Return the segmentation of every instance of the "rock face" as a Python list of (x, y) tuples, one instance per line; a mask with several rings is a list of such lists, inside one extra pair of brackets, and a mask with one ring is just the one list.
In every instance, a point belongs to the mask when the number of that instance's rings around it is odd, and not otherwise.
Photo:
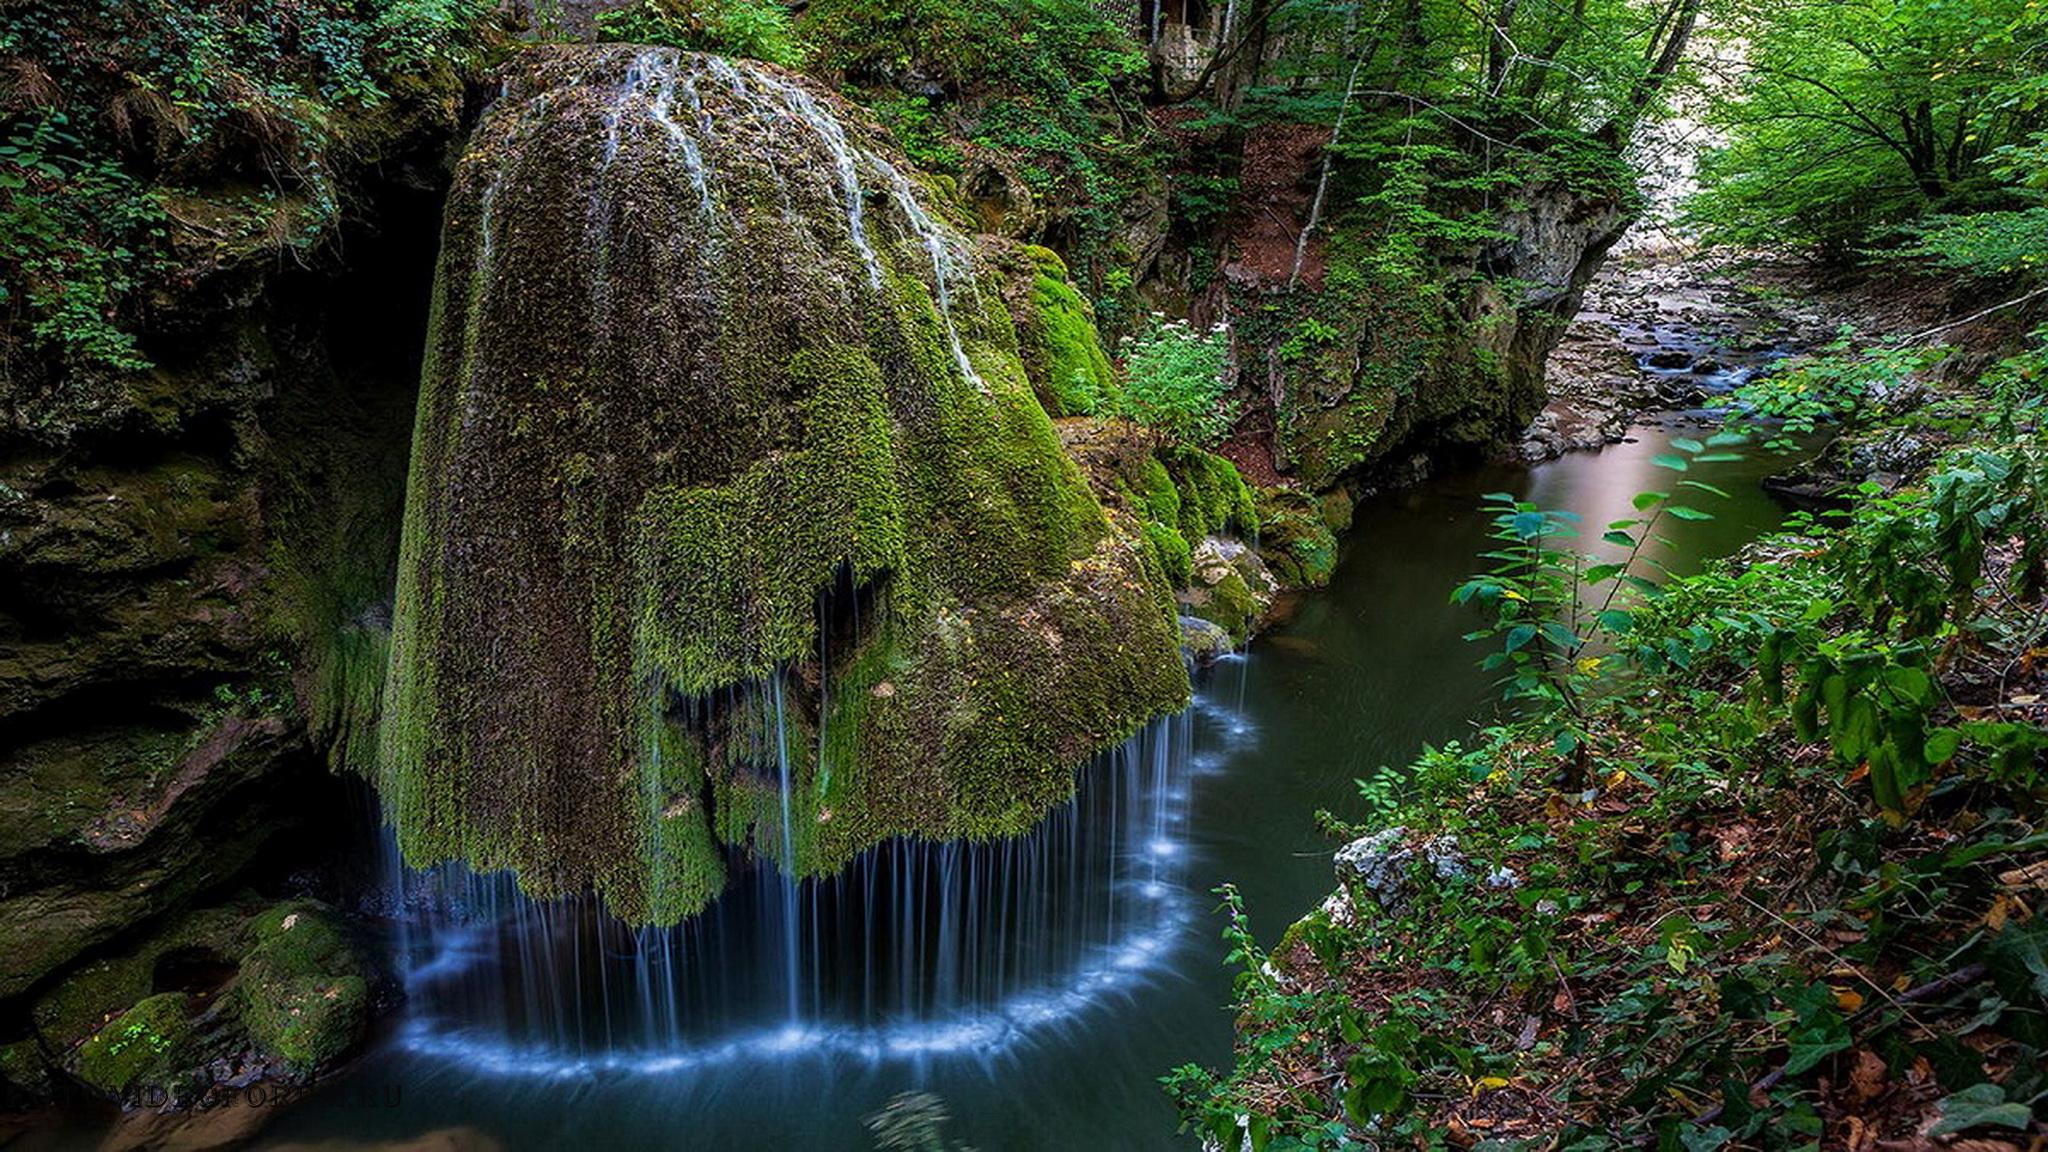
[[(1418, 451), (1479, 453), (1510, 443), (1543, 407), (1545, 361), (1577, 308), (1582, 290), (1629, 221), (1627, 197), (1538, 184), (1517, 191), (1520, 206), (1493, 221), (1501, 239), (1448, 256), (1426, 272), (1390, 273), (1356, 257), (1361, 241), (1326, 252), (1320, 242), (1308, 245), (1297, 282), (1291, 245), (1258, 244), (1256, 228), (1246, 234), (1240, 258), (1224, 266), (1223, 306), (1231, 320), (1241, 387), (1254, 404), (1271, 410), (1271, 431), (1265, 442), (1275, 469), (1316, 493)], [(1258, 207), (1299, 215), (1298, 189), (1290, 184)], [(1377, 233), (1377, 225), (1338, 217), (1326, 231)]]
[[(1357, 838), (1337, 850), (1333, 863), (1343, 902), (1354, 908), (1371, 905), (1390, 911), (1403, 910), (1414, 897), (1413, 883), (1419, 868), (1441, 881), (1473, 875), (1475, 869), (1454, 838), (1446, 835), (1419, 838), (1404, 827), (1396, 826)], [(1513, 888), (1521, 882), (1517, 875), (1503, 866), (1486, 869), (1481, 879), (1490, 888)]]
[(723, 845), (745, 845), (795, 874), (820, 873), (888, 835), (980, 836), (1019, 831), (1071, 792), (1076, 765), (1188, 693), (1165, 578), (1106, 518), (1032, 392), (997, 276), (877, 134), (806, 83), (770, 68), (629, 45), (531, 51), (476, 131), (451, 193), (416, 430), (380, 740), (378, 784), (408, 860), (513, 869), (535, 894), (594, 886), (623, 917), (668, 922), (699, 908), (723, 886)]
[[(433, 231), (414, 231), (439, 201), (431, 160), (454, 133), (456, 85), (420, 106), (397, 100), (356, 137), (355, 161), (386, 168), (377, 185), (351, 163), (330, 173), (350, 195), (345, 248), (356, 267), (347, 273), (225, 243), (201, 201), (232, 202), (246, 190), (188, 188), (170, 239), (179, 290), (152, 301), (142, 339), (153, 366), (145, 371), (0, 378), (0, 811), (0, 1022), (86, 963), (244, 880), (249, 865), (277, 843), (321, 843), (306, 827), (333, 829), (339, 783), (324, 772), (323, 752), (344, 730), (335, 686), (350, 674), (344, 648), (381, 649), (378, 607), (388, 601), (418, 348)], [(9, 1024), (0, 1023), (0, 1050), (21, 1042)]]

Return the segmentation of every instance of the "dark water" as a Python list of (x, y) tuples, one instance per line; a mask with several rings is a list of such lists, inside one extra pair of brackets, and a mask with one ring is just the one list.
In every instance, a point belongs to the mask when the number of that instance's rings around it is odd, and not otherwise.
[[(1227, 879), (1241, 886), (1261, 935), (1269, 940), (1328, 892), (1332, 848), (1311, 826), (1316, 808), (1357, 815), (1356, 778), (1409, 759), (1426, 743), (1461, 737), (1494, 708), (1495, 693), (1461, 637), (1474, 618), (1447, 598), (1487, 544), (1480, 495), (1503, 490), (1582, 516), (1592, 538), (1607, 521), (1630, 515), (1631, 496), (1676, 478), (1650, 462), (1673, 433), (1653, 425), (1630, 442), (1527, 469), (1461, 473), (1363, 503), (1331, 588), (1302, 598), (1289, 622), (1259, 640), (1248, 657), (1212, 669), (1190, 718), (1162, 723), (1121, 758), (1088, 771), (1080, 809), (1032, 842), (995, 851), (1028, 860), (1044, 882), (1003, 888), (988, 857), (922, 855), (874, 865), (856, 889), (796, 894), (804, 923), (837, 918), (802, 947), (803, 1006), (783, 1019), (777, 886), (761, 882), (696, 931), (692, 954), (673, 966), (697, 984), (679, 1026), (675, 1006), (651, 998), (661, 1028), (554, 1044), (464, 1018), (462, 985), (572, 987), (587, 1001), (593, 968), (560, 951), (542, 968), (493, 942), (476, 962), (444, 954), (453, 984), (430, 971), (415, 987), (415, 1008), (353, 1069), (280, 1118), (265, 1142), (405, 1141), (440, 1128), (466, 1128), (510, 1150), (576, 1147), (871, 1148), (863, 1118), (911, 1087), (939, 1094), (955, 1117), (947, 1134), (980, 1149), (1187, 1148), (1156, 1078), (1179, 1062), (1227, 1063), (1230, 1053), (1229, 984), (1211, 887)], [(1716, 520), (1671, 525), (1680, 570), (1732, 549), (1781, 517), (1757, 484), (1773, 462), (1753, 459), (1695, 469), (1733, 498), (1697, 500)], [(975, 991), (930, 1011), (925, 990), (875, 997), (863, 968), (877, 949), (889, 983), (913, 978), (919, 965), (949, 964)], [(603, 976), (598, 994), (608, 1018), (644, 1016), (633, 979)], [(613, 964), (643, 964), (644, 942), (586, 937)], [(963, 902), (914, 896), (971, 877), (978, 888)], [(903, 934), (896, 907), (921, 907), (930, 932)], [(1004, 911), (963, 928), (960, 917), (999, 899)], [(865, 908), (858, 917), (830, 910), (845, 901)]]

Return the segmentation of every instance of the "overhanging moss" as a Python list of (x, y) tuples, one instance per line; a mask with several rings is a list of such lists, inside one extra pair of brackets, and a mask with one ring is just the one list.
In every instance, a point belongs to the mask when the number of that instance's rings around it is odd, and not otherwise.
[(868, 128), (778, 71), (660, 50), (610, 46), (536, 51), (512, 73), (460, 166), (448, 213), (415, 438), (380, 739), (379, 784), (408, 860), (511, 870), (537, 895), (594, 887), (627, 919), (668, 922), (703, 906), (723, 885), (725, 846), (741, 845), (797, 874), (826, 871), (887, 836), (990, 836), (1021, 832), (1070, 792), (1079, 762), (1187, 697), (1162, 571), (1111, 527), (1031, 390), (1000, 280)]

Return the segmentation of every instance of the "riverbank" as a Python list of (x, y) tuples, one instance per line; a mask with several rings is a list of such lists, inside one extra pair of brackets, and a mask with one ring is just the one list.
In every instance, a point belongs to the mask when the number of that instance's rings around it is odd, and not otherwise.
[[(1645, 565), (1606, 574), (1657, 590), (1610, 601), (1622, 615), (1581, 619), (1569, 595), (1543, 620), (1514, 605), (1544, 596), (1533, 503), (1505, 510), (1496, 542), (1504, 563), (1472, 586), (1473, 620), (1533, 706), (1526, 716), (1361, 784), (1375, 814), (1338, 832), (1337, 890), (1266, 954), (1249, 930), (1262, 906), (1231, 901), (1240, 993), (1238, 1064), (1225, 1076), (1186, 1066), (1169, 1081), (1189, 1124), (1232, 1147), (1320, 1146), (1344, 1136), (1469, 1146), (1496, 1139), (1593, 1148), (1642, 1141), (1678, 1146), (1934, 1147), (1968, 1135), (1981, 1150), (2036, 1147), (2046, 1134), (2027, 1104), (2041, 1088), (2048, 935), (2034, 915), (2048, 889), (2048, 840), (2039, 835), (2043, 690), (2033, 669), (2043, 626), (2041, 440), (2030, 401), (2044, 362), (2036, 348), (1984, 369), (1946, 373), (1917, 353), (1850, 354), (1794, 368), (1756, 397), (1824, 397), (1852, 429), (1829, 458), (1854, 463), (1862, 446), (1910, 431), (1924, 450), (1914, 471), (1851, 493), (1847, 515), (1803, 522), (1696, 576), (1666, 579)], [(1654, 533), (1661, 508), (1717, 507), (1683, 470), (1726, 446), (1698, 443), (1658, 461), (1668, 471), (1624, 533)]]

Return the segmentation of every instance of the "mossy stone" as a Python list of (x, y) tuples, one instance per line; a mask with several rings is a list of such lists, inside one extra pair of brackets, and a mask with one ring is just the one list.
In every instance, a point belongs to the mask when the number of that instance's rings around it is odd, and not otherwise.
[(294, 901), (272, 907), (252, 918), (244, 929), (252, 947), (242, 958), (236, 986), (236, 1011), (254, 1045), (296, 1075), (312, 1075), (345, 1055), (362, 1036), (368, 1021), (369, 995), (361, 961), (351, 940), (326, 907), (312, 901)]
[(110, 1097), (119, 1098), (139, 1088), (167, 1087), (188, 1069), (194, 1036), (191, 1020), (193, 999), (183, 992), (169, 992), (145, 997), (96, 1032), (72, 1055), (71, 1067), (80, 1080)]
[(1273, 572), (1286, 585), (1297, 588), (1316, 588), (1327, 584), (1335, 569), (1338, 552), (1336, 537), (1325, 520), (1320, 502), (1309, 492), (1290, 486), (1275, 486), (1261, 490), (1259, 513), (1260, 525), (1259, 552)]

